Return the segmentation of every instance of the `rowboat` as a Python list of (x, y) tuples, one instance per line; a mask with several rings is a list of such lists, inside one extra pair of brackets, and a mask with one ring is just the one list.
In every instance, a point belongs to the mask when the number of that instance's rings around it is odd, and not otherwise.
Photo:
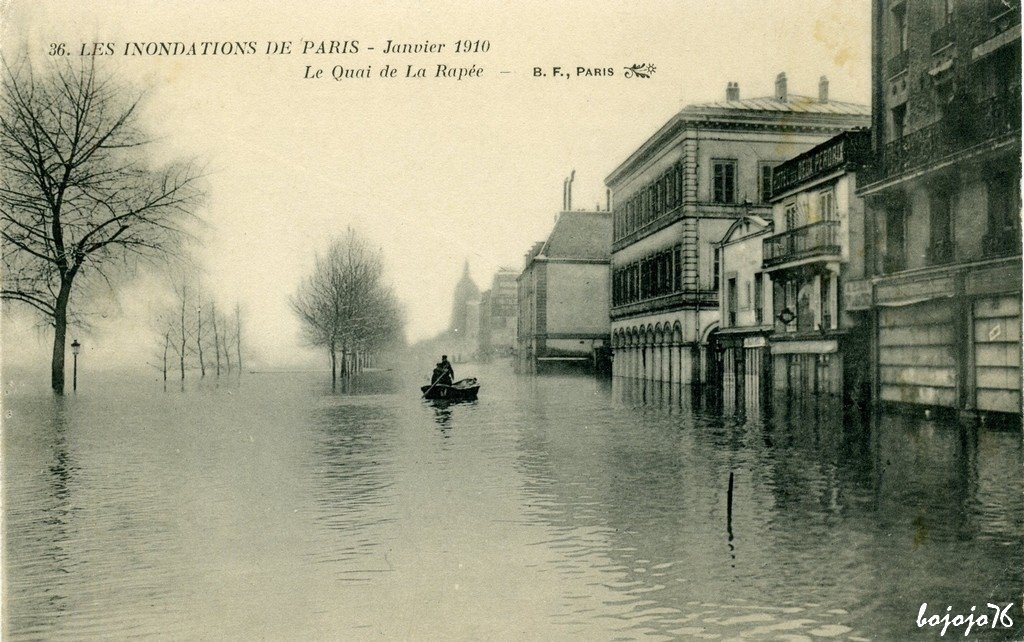
[(440, 384), (426, 385), (421, 387), (421, 391), (424, 399), (468, 400), (472, 400), (476, 399), (480, 386), (476, 378), (466, 378), (452, 384)]

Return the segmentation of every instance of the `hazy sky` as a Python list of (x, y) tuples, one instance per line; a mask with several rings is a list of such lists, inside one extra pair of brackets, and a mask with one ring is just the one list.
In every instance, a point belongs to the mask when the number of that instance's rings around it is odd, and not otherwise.
[[(467, 258), (476, 283), (485, 290), (499, 265), (521, 268), (523, 252), (546, 236), (561, 204), (563, 178), (576, 168), (574, 205), (590, 208), (604, 201), (603, 178), (684, 104), (723, 98), (727, 81), (737, 81), (745, 97), (771, 94), (776, 73), (786, 70), (791, 93), (816, 94), (819, 75), (829, 76), (833, 98), (869, 103), (870, 4), (862, 0), (601, 2), (392, 2), (338, 2), (328, 9), (313, 3), (66, 1), (15, 0), (3, 5), (2, 45), (7, 55), (24, 46), (41, 57), (51, 42), (64, 42), (77, 54), (82, 42), (113, 42), (119, 54), (105, 59), (120, 75), (151, 89), (144, 118), (150, 130), (162, 137), (164, 152), (197, 158), (209, 165), (209, 199), (201, 214), (211, 224), (200, 254), (210, 287), (225, 300), (238, 300), (247, 312), (247, 333), (265, 367), (295, 365), (306, 356), (286, 300), (313, 262), (313, 253), (351, 225), (383, 248), (390, 278), (407, 311), (409, 338), (416, 341), (446, 327), (452, 288)], [(134, 363), (155, 343), (147, 333), (146, 307), (151, 287), (136, 286), (80, 337), (93, 364)], [(259, 55), (187, 57), (128, 57), (121, 55), (126, 42), (258, 41)], [(45, 369), (49, 337), (30, 330), (22, 318), (4, 324), (4, 358), (7, 364), (42, 355)], [(385, 64), (426, 66), (432, 76), (437, 63), (484, 67), (481, 79), (379, 79)], [(532, 67), (613, 67), (612, 78), (533, 78)], [(359, 40), (361, 52), (354, 55), (301, 55), (301, 40)], [(449, 43), (444, 54), (388, 56), (381, 52), (387, 41)], [(329, 71), (339, 64), (352, 70), (372, 65), (373, 79), (303, 79), (306, 64)], [(490, 51), (472, 56), (451, 54), (452, 42), (462, 39), (489, 40)], [(261, 55), (267, 40), (290, 40), (298, 51), (288, 56)], [(652, 63), (657, 69), (649, 80), (623, 78), (623, 66)]]

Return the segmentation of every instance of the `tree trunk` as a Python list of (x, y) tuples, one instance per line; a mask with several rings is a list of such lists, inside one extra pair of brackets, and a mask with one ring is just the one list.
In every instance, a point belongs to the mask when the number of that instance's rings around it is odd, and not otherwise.
[(332, 344), (330, 347), (331, 369), (332, 381), (332, 392), (336, 390), (337, 374), (337, 359), (335, 346)]
[(242, 372), (241, 334), (240, 325), (240, 309), (237, 303), (235, 308), (236, 324), (236, 339), (237, 363), (239, 374), (240, 376)]
[(186, 291), (183, 287), (182, 295), (180, 321), (181, 341), (180, 351), (179, 355), (181, 380), (185, 381), (185, 353), (187, 348), (185, 320), (186, 298)]
[(230, 374), (232, 370), (229, 348), (228, 343), (227, 332), (226, 330), (223, 339), (223, 351), (225, 359), (227, 373)]
[(197, 310), (197, 325), (196, 342), (201, 374), (201, 378), (205, 378), (205, 367), (202, 340), (203, 342), (202, 329), (202, 311), (200, 306)]
[(212, 304), (212, 314), (211, 316), (213, 325), (216, 369), (216, 374), (218, 378), (221, 373), (221, 364), (220, 347), (218, 330), (216, 320), (217, 318), (215, 304)]
[(71, 290), (71, 280), (62, 279), (61, 286), (55, 303), (54, 320), (54, 339), (51, 366), (51, 387), (56, 394), (63, 394), (65, 381), (65, 350), (67, 323), (67, 311)]

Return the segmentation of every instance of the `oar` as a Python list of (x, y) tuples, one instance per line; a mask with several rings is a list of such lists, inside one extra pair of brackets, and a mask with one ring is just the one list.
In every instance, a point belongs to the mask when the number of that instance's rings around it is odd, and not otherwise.
[(429, 388), (425, 391), (424, 392), (421, 398), (426, 398), (427, 394), (435, 387), (440, 380), (440, 376), (436, 381), (433, 382)]

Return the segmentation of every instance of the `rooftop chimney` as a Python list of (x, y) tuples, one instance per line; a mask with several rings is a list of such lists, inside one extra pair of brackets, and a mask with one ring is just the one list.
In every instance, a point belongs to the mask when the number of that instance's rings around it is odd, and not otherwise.
[(780, 72), (777, 76), (775, 82), (775, 98), (780, 101), (785, 102), (787, 99), (787, 81), (785, 72)]
[(739, 87), (737, 82), (728, 82), (726, 90), (726, 101), (740, 101)]
[(819, 81), (819, 89), (818, 94), (820, 103), (827, 103), (829, 100), (829, 82), (826, 76), (822, 75)]
[(575, 176), (575, 169), (573, 169), (570, 174), (567, 185), (567, 201), (565, 211), (571, 211), (572, 207), (572, 200), (573, 184)]

